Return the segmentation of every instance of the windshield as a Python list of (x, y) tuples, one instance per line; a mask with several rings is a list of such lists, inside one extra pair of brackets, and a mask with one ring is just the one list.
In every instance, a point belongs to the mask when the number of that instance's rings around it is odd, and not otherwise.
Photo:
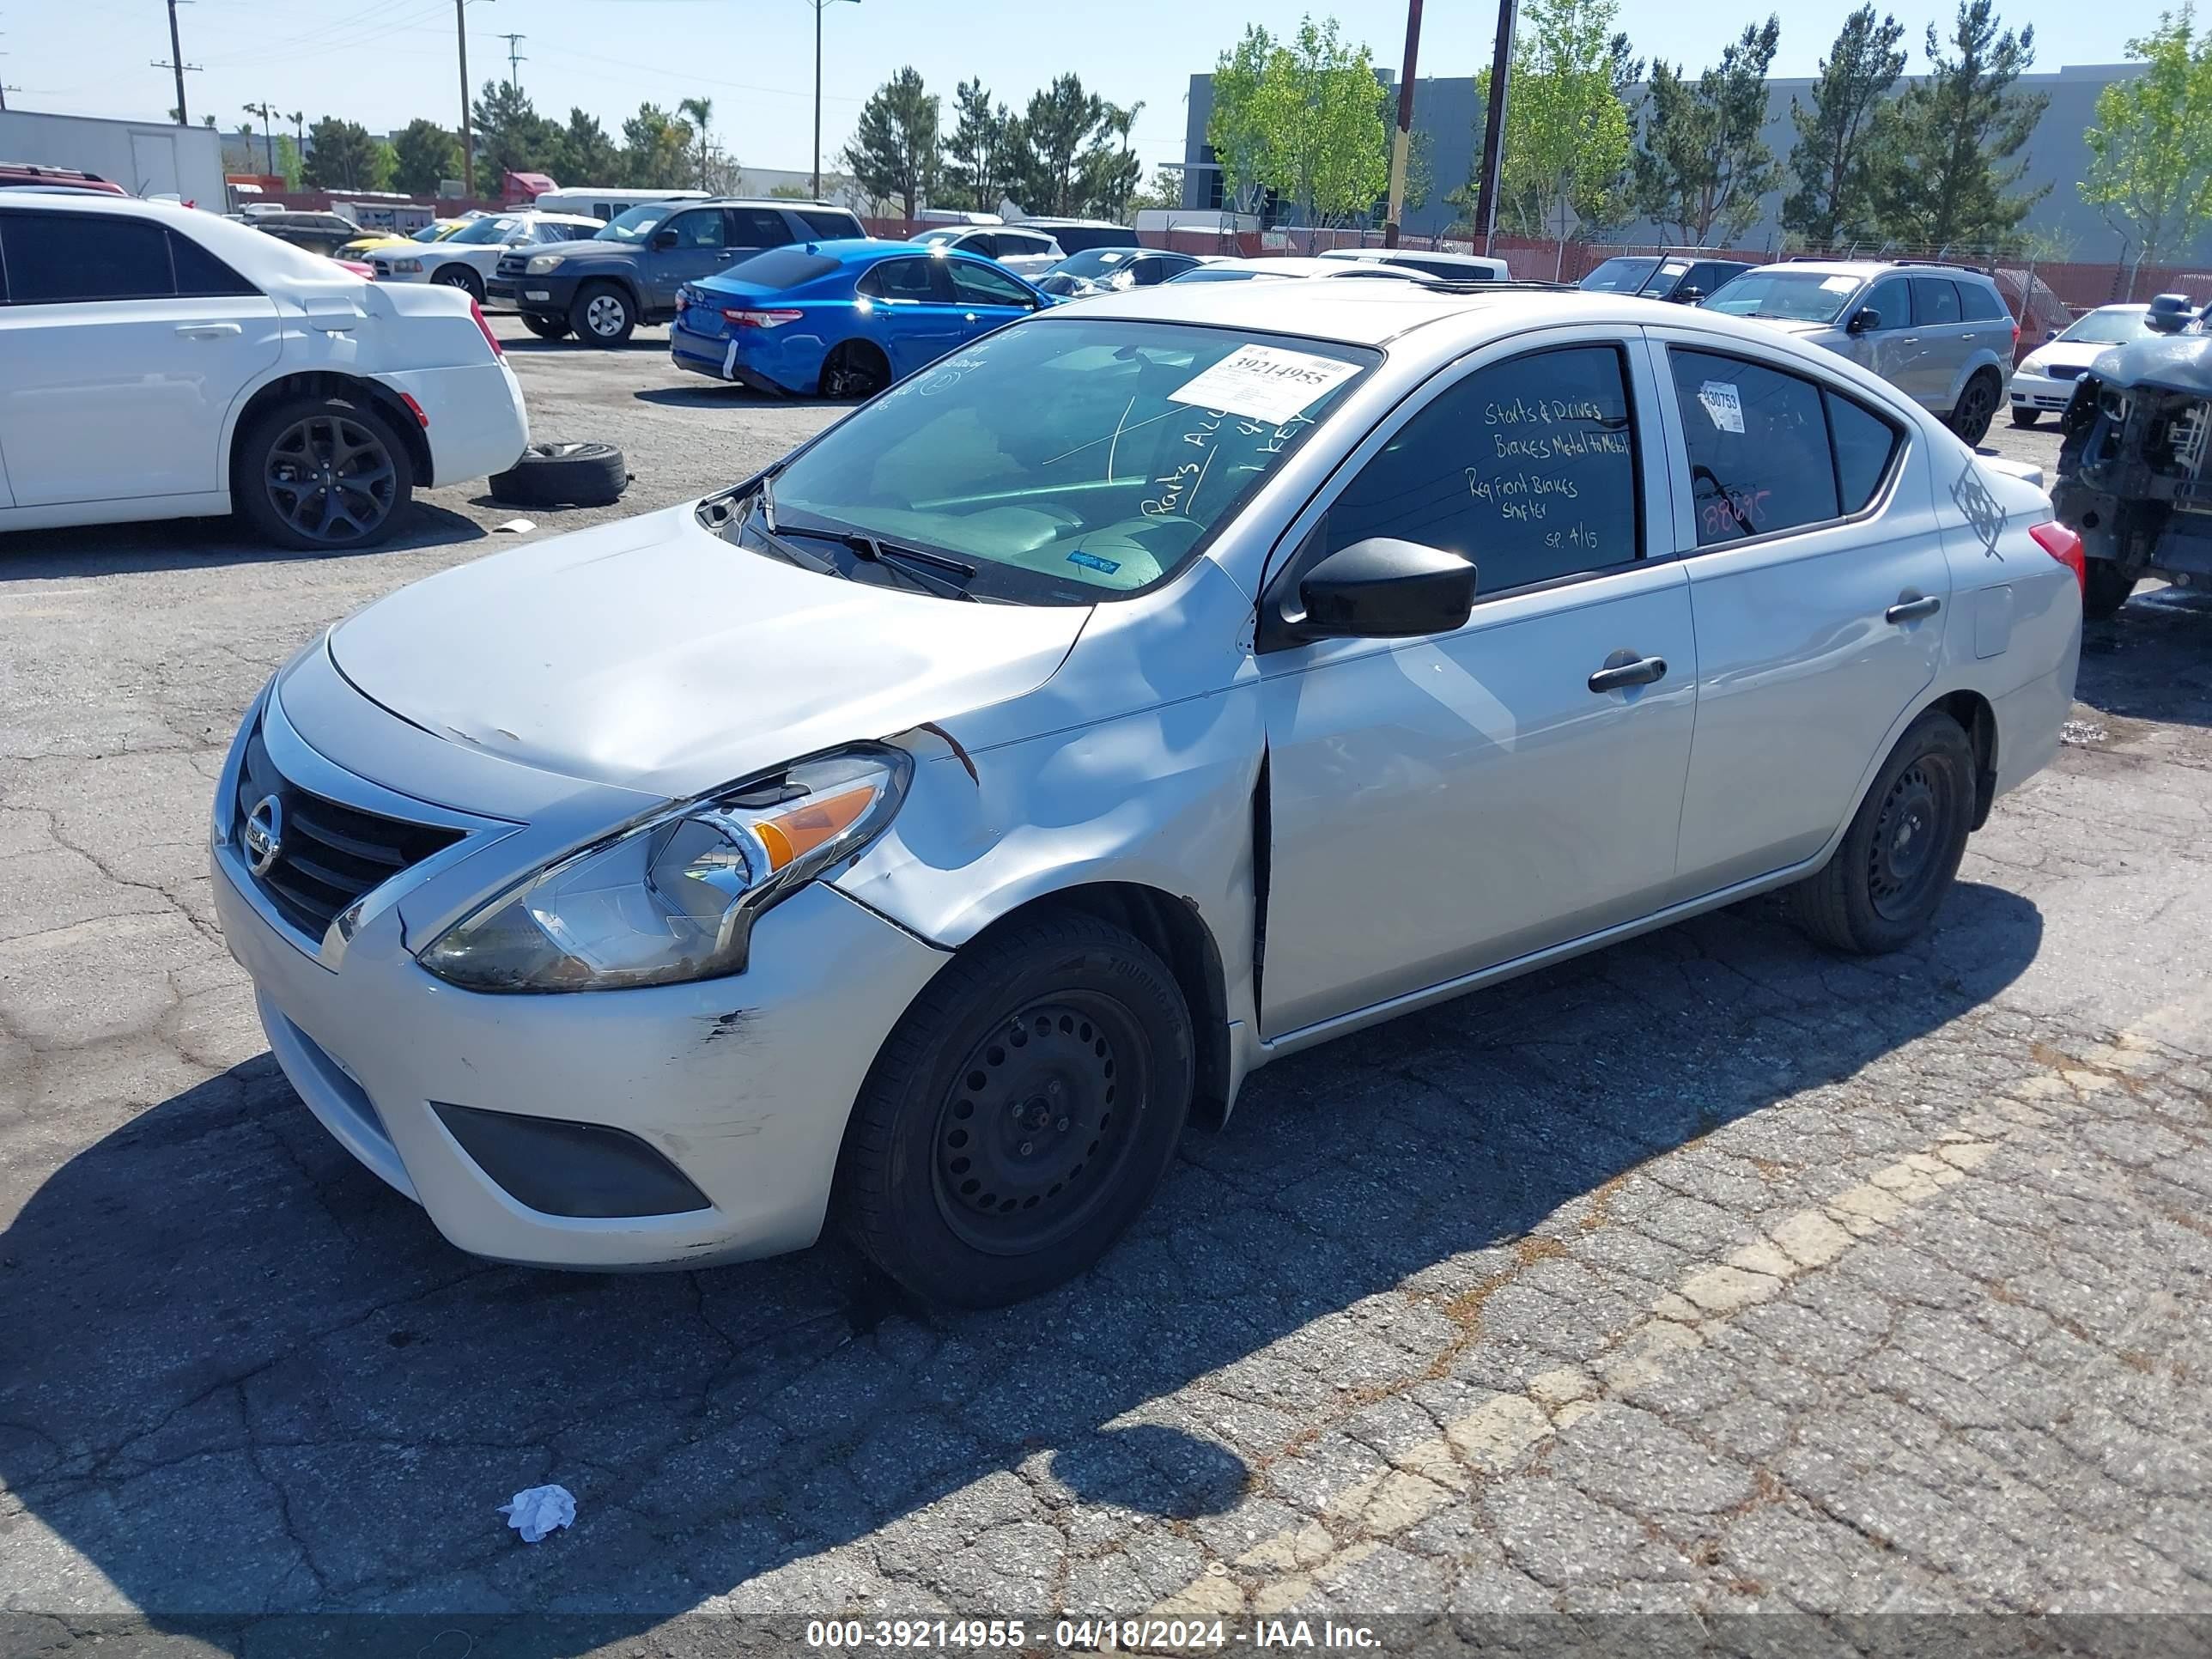
[(1586, 290), (1633, 293), (1638, 292), (1659, 265), (1656, 258), (1617, 257), (1604, 261), (1583, 279), (1579, 286)]
[(1054, 272), (1087, 278), (1098, 278), (1110, 274), (1116, 267), (1127, 264), (1138, 256), (1139, 250), (1131, 246), (1100, 248), (1077, 253), (1064, 259), (1053, 268)]
[[(1035, 604), (1089, 604), (1141, 591), (1178, 570), (1380, 358), (1370, 349), (1182, 325), (1067, 317), (1018, 325), (986, 337), (897, 385), (824, 434), (773, 477), (775, 523), (780, 531), (826, 526), (856, 531), (975, 566), (975, 593)], [(757, 537), (757, 511), (743, 521)]]
[(968, 227), (951, 227), (937, 228), (923, 233), (913, 239), (915, 242), (925, 246), (935, 246), (949, 243), (966, 233)]
[(2150, 334), (2146, 320), (2147, 311), (2141, 308), (2106, 307), (2095, 310), (2074, 323), (2058, 337), (2061, 341), (2081, 343), (2126, 343)]
[(504, 241), (512, 231), (520, 228), (523, 222), (515, 218), (487, 216), (470, 222), (454, 234), (449, 240), (456, 244), (478, 245)]
[(667, 216), (671, 210), (664, 205), (641, 205), (627, 210), (592, 234), (592, 239), (633, 244), (644, 242), (656, 225)]
[(433, 223), (422, 228), (412, 234), (411, 240), (424, 243), (434, 242), (442, 238), (447, 228), (436, 223)]
[(1704, 302), (1704, 308), (1729, 315), (1810, 323), (1832, 323), (1851, 297), (1863, 286), (1864, 279), (1856, 275), (1756, 269), (1735, 277)]
[(1294, 274), (1289, 271), (1269, 271), (1249, 267), (1220, 264), (1200, 264), (1167, 279), (1171, 283), (1244, 281), (1258, 278), (1278, 280), (1288, 277)]

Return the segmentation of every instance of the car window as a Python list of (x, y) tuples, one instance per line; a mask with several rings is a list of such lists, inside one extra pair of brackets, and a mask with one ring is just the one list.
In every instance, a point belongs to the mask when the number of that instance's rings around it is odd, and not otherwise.
[(0, 225), (0, 238), (5, 240), (11, 301), (16, 305), (172, 297), (176, 293), (165, 228), (153, 222), (57, 214), (8, 216)]
[(1579, 286), (1590, 291), (1636, 293), (1656, 268), (1659, 262), (1653, 258), (1616, 257), (1604, 261), (1583, 277)]
[(1775, 320), (1827, 324), (1837, 321), (1863, 285), (1863, 279), (1856, 275), (1771, 267), (1751, 270), (1736, 276), (1705, 303), (1705, 308), (1727, 315), (1754, 317)]
[(1000, 233), (997, 239), (1000, 256), (1018, 256), (1040, 254), (1049, 252), (1054, 245), (1049, 240), (1030, 234)]
[(1668, 353), (1688, 451), (1698, 546), (1710, 547), (1839, 517), (1837, 479), (1820, 388), (1810, 380), (1734, 356), (1671, 347)]
[(1886, 479), (1893, 458), (1901, 446), (1901, 434), (1893, 423), (1831, 389), (1823, 388), (1824, 404), (1829, 425), (1843, 512), (1846, 514), (1859, 513), (1870, 503)]
[(1914, 304), (1915, 325), (1929, 325), (1954, 323), (1962, 320), (1957, 289), (1947, 279), (1916, 276), (1911, 279)]
[(1886, 331), (1909, 327), (1913, 320), (1909, 286), (1904, 278), (1890, 277), (1874, 283), (1853, 310), (1872, 307), (1878, 314), (1878, 330)]
[(1420, 410), (1360, 471), (1328, 509), (1322, 538), (1329, 552), (1371, 537), (1397, 538), (1455, 551), (1476, 563), (1480, 592), (1486, 596), (1632, 561), (1642, 556), (1633, 430), (1624, 354), (1614, 345), (1588, 345), (1536, 352), (1476, 370)]
[(945, 245), (967, 252), (987, 258), (995, 257), (1000, 245), (993, 234), (978, 232), (949, 240)]
[(1964, 319), (1972, 321), (1990, 321), (2009, 318), (2009, 312), (1993, 287), (1983, 282), (1961, 280), (1954, 284), (1960, 299)]
[(719, 210), (710, 209), (681, 213), (674, 218), (666, 228), (673, 234), (677, 249), (691, 251), (719, 249), (726, 246), (726, 229), (723, 213)]
[(794, 240), (784, 216), (775, 210), (741, 207), (725, 210), (730, 223), (729, 240), (732, 246), (765, 248), (787, 245)]
[(2124, 343), (2148, 336), (2147, 307), (2137, 306), (2104, 307), (2091, 312), (2061, 332), (2057, 338), (2069, 343), (2107, 344)]
[(513, 218), (487, 216), (471, 222), (462, 228), (449, 240), (455, 245), (482, 245), (503, 242), (521, 222)]
[(955, 258), (946, 261), (957, 301), (967, 305), (1031, 307), (1030, 295), (1020, 283), (1004, 272), (972, 259)]
[(849, 214), (826, 210), (794, 210), (798, 217), (816, 237), (826, 240), (864, 239), (867, 234), (858, 220)]
[(933, 301), (939, 297), (936, 290), (932, 258), (911, 258), (882, 261), (865, 273), (857, 286), (857, 291), (871, 297), (893, 301)]
[(189, 238), (173, 230), (167, 233), (177, 295), (185, 297), (243, 296), (257, 295), (258, 290), (228, 265)]

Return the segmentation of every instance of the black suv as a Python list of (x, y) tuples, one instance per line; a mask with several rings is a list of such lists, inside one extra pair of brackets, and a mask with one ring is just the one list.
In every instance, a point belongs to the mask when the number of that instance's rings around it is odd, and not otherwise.
[(823, 204), (771, 200), (651, 203), (628, 210), (588, 239), (516, 250), (502, 256), (487, 288), (489, 297), (514, 306), (528, 329), (544, 339), (559, 339), (573, 331), (580, 340), (605, 348), (623, 344), (639, 324), (661, 324), (674, 317), (678, 289), (768, 248), (805, 241), (862, 238), (868, 234), (853, 213)]

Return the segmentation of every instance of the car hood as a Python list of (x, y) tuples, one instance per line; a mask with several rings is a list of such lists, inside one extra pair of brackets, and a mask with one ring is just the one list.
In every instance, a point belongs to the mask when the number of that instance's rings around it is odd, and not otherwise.
[(2117, 387), (2166, 391), (2202, 398), (2212, 398), (2212, 337), (2185, 334), (2152, 337), (2106, 349), (2094, 359), (2092, 372), (2106, 385)]
[(399, 717), (443, 738), (552, 773), (684, 799), (805, 754), (848, 742), (880, 738), (1024, 694), (1048, 680), (1079, 635), (1090, 608), (969, 604), (817, 574), (732, 545), (699, 526), (689, 504), (484, 558), (402, 588), (337, 626), (330, 642), (334, 664), (359, 692)]
[(597, 240), (586, 237), (532, 246), (526, 251), (532, 257), (546, 254), (556, 254), (567, 258), (589, 258), (633, 260), (639, 252), (638, 246)]
[(1801, 337), (1842, 333), (1841, 325), (1835, 323), (1760, 318), (1752, 319), (1789, 334)]

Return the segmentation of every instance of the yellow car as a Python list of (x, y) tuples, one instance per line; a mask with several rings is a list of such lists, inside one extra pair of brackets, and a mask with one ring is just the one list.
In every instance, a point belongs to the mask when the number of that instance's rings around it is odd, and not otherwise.
[(399, 245), (409, 241), (428, 242), (444, 240), (468, 221), (456, 218), (438, 220), (410, 234), (385, 230), (367, 234), (342, 246), (334, 256), (343, 258), (358, 258), (372, 249)]

